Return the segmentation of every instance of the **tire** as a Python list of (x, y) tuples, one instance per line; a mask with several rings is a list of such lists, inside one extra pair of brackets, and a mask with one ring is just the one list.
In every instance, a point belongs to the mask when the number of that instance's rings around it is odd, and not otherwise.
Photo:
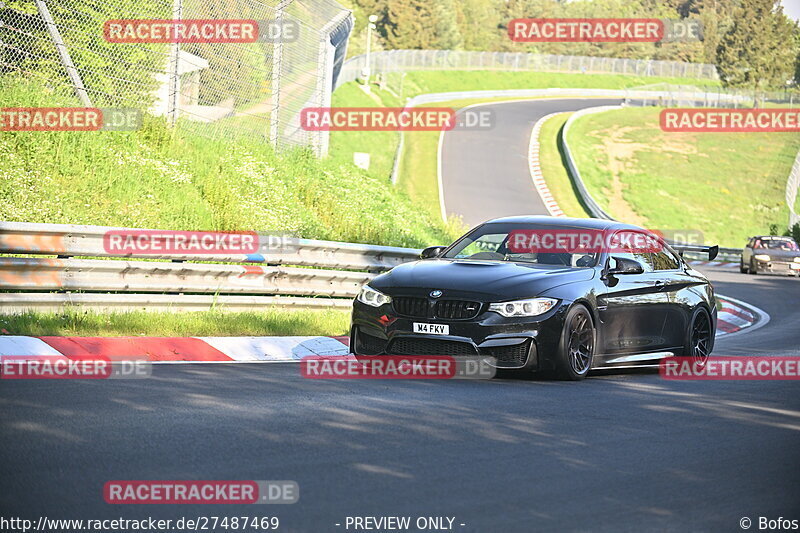
[(576, 304), (568, 312), (565, 318), (555, 363), (556, 369), (555, 375), (558, 379), (575, 381), (584, 379), (591, 368), (597, 336), (591, 313), (583, 304)]
[(686, 338), (684, 346), (684, 356), (694, 358), (697, 363), (704, 367), (713, 348), (714, 340), (712, 333), (712, 328), (711, 317), (708, 311), (703, 307), (698, 307), (692, 314), (686, 334)]
[(744, 274), (748, 273), (748, 268), (744, 266), (743, 259), (740, 259), (740, 273)]
[(757, 275), (758, 273), (757, 267), (754, 261), (755, 260), (751, 258), (749, 265), (748, 272), (749, 274), (753, 275)]

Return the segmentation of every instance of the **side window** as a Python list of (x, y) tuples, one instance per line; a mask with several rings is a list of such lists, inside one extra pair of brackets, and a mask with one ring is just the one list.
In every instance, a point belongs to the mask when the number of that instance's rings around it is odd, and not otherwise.
[(609, 263), (611, 267), (615, 267), (614, 257), (619, 257), (636, 261), (641, 264), (645, 273), (652, 272), (653, 270), (653, 264), (651, 258), (653, 254), (645, 253), (621, 252), (614, 252), (609, 259)]
[(658, 271), (661, 270), (674, 270), (679, 268), (680, 262), (678, 258), (668, 250), (666, 248), (662, 248), (659, 252), (650, 254), (654, 270)]
[(618, 257), (633, 260), (641, 264), (645, 273), (654, 271), (654, 264), (652, 258), (652, 254), (646, 248), (642, 246), (642, 241), (636, 239), (642, 235), (647, 235), (643, 232), (634, 230), (623, 230), (616, 233), (610, 238), (609, 243), (611, 249), (609, 253), (609, 264), (614, 268), (615, 264), (612, 257)]

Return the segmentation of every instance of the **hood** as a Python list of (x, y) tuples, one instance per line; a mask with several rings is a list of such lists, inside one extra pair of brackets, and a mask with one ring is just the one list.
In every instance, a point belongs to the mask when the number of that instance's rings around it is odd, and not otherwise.
[(766, 255), (770, 256), (771, 260), (776, 261), (786, 261), (791, 262), (796, 257), (800, 257), (800, 251), (783, 250), (775, 249), (754, 249), (753, 252), (754, 255)]
[(431, 290), (438, 289), (444, 292), (442, 298), (457, 296), (473, 298), (484, 301), (492, 301), (533, 297), (553, 288), (567, 283), (591, 280), (595, 272), (593, 268), (549, 267), (503, 262), (465, 260), (433, 259), (402, 264), (370, 281), (370, 286), (391, 296), (405, 295), (410, 296), (426, 296)]

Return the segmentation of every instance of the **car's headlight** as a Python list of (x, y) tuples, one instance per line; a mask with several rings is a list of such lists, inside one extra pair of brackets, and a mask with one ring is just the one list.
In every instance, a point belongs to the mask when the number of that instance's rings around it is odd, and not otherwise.
[(765, 254), (758, 254), (753, 257), (757, 260), (764, 262), (769, 262), (771, 259), (769, 255)]
[(391, 297), (380, 292), (372, 288), (365, 284), (362, 287), (357, 297), (357, 301), (373, 307), (380, 307), (380, 306), (391, 302)]
[(793, 262), (800, 263), (800, 256), (793, 258)]
[(491, 303), (488, 310), (496, 312), (505, 317), (518, 317), (535, 316), (540, 315), (550, 310), (557, 303), (557, 299), (547, 298), (535, 298), (499, 303)]

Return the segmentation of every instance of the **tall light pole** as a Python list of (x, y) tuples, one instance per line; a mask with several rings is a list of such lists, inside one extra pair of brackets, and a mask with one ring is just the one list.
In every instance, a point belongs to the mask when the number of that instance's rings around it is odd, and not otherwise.
[(368, 92), (370, 90), (369, 81), (371, 70), (370, 56), (371, 52), (371, 36), (372, 30), (376, 28), (376, 23), (378, 19), (378, 16), (373, 14), (368, 17), (366, 49), (366, 65), (364, 69), (365, 85)]

